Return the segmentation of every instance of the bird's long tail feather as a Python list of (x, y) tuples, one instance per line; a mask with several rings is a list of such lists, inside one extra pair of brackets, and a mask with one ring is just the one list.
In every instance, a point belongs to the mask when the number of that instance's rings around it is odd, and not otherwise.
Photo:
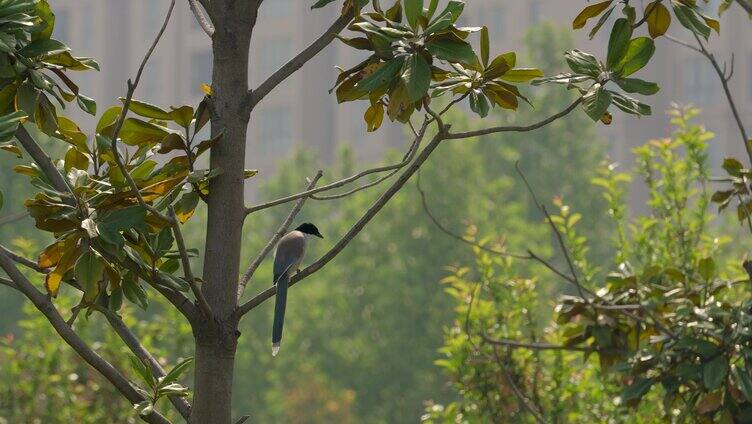
[(289, 278), (285, 272), (277, 281), (277, 291), (275, 301), (275, 308), (272, 335), (272, 353), (275, 357), (279, 352), (283, 329), (284, 319)]

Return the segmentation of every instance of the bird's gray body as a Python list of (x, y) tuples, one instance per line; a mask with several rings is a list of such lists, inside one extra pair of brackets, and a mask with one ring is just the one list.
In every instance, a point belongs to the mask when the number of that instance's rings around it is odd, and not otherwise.
[(275, 254), (274, 269), (274, 283), (276, 284), (283, 276), (289, 279), (297, 270), (305, 254), (307, 243), (307, 235), (297, 230), (293, 230), (281, 238)]
[(282, 335), (286, 305), (287, 291), (290, 278), (297, 270), (305, 254), (308, 239), (308, 235), (298, 230), (293, 230), (281, 238), (275, 254), (274, 269), (274, 283), (277, 287), (277, 292), (275, 300), (275, 311), (272, 332), (272, 353), (275, 357), (279, 351)]

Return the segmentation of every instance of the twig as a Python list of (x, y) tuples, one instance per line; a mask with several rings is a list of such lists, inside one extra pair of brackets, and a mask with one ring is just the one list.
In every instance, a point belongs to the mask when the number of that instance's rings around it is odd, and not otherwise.
[(749, 3), (745, 0), (736, 0), (736, 1), (748, 14), (752, 15), (752, 4)]
[(493, 348), (494, 355), (503, 375), (504, 375), (510, 387), (524, 408), (526, 410), (532, 415), (539, 424), (546, 424), (546, 422), (538, 411), (531, 405), (529, 400), (527, 397), (517, 385), (512, 377), (506, 369), (506, 366), (502, 362), (496, 347)]
[[(85, 361), (95, 369), (113, 385), (130, 403), (135, 404), (145, 400), (133, 387), (132, 383), (121, 373), (86, 344), (71, 328), (62, 317), (49, 298), (36, 289), (33, 285), (18, 269), (8, 255), (0, 250), (0, 266), (7, 274), (19, 289), (47, 319), (61, 338)], [(158, 412), (154, 411), (140, 418), (147, 422), (157, 424), (171, 424), (168, 420)]]
[(485, 334), (481, 333), (481, 338), (487, 343), (494, 345), (505, 346), (513, 348), (520, 348), (534, 350), (556, 350), (569, 351), (592, 352), (597, 352), (599, 349), (593, 347), (583, 346), (569, 346), (545, 343), (533, 342), (524, 342), (507, 339), (499, 339), (491, 338)]
[(190, 262), (180, 227), (179, 221), (175, 213), (174, 208), (171, 204), (168, 210), (169, 210), (173, 231), (178, 249), (180, 254), (182, 266), (185, 278), (188, 282), (196, 298), (199, 308), (205, 317), (209, 319), (213, 319), (213, 314), (211, 308), (206, 299), (192, 272)]
[(412, 161), (419, 148), (422, 137), (420, 137), (419, 133), (413, 129), (416, 136), (409, 150), (403, 157), (402, 161), (397, 168), (385, 175), (371, 182), (355, 188), (343, 193), (333, 195), (323, 196), (311, 195), (311, 198), (318, 201), (322, 201), (340, 199), (377, 185), (390, 178), (398, 172), (403, 167)]
[[(303, 197), (308, 197), (315, 194), (333, 189), (338, 188), (371, 174), (390, 171), (404, 167), (407, 163), (406, 160), (396, 164), (378, 167), (365, 170), (357, 174), (329, 184), (316, 188), (265, 203), (251, 207), (246, 209), (246, 215), (271, 207), (297, 200)], [(417, 138), (422, 139), (429, 123), (425, 123), (420, 132)], [(419, 145), (420, 140), (416, 141)]]
[(123, 102), (122, 110), (115, 124), (112, 134), (112, 148), (115, 161), (118, 167), (131, 188), (140, 205), (151, 212), (151, 213), (165, 221), (170, 222), (170, 218), (162, 214), (155, 208), (145, 202), (135, 181), (131, 176), (121, 158), (117, 148), (117, 144), (118, 136), (126, 118), (134, 93), (140, 81), (141, 76), (148, 61), (165, 31), (173, 11), (175, 4), (175, 0), (171, 0), (169, 8), (163, 23), (157, 35), (142, 61), (138, 69), (135, 79), (127, 81), (127, 94)]
[(48, 273), (49, 271), (48, 269), (42, 268), (36, 262), (22, 256), (14, 252), (2, 245), (0, 245), (0, 250), (10, 257), (13, 261), (33, 270), (42, 273)]
[(208, 20), (201, 10), (197, 0), (188, 0), (189, 5), (190, 9), (194, 15), (198, 23), (204, 32), (211, 38), (213, 35), (215, 30), (212, 24)]
[[(416, 158), (403, 172), (400, 176), (372, 205), (340, 240), (323, 256), (318, 260), (292, 277), (289, 285), (293, 285), (324, 267), (329, 262), (337, 256), (359, 233), (366, 225), (391, 199), (423, 164), (442, 141), (450, 138), (455, 139), (464, 138), (463, 134), (450, 134), (447, 130), (446, 134), (437, 133)], [(507, 131), (514, 132), (527, 132), (541, 127), (571, 112), (581, 102), (581, 98), (574, 102), (563, 111), (532, 125), (525, 126), (496, 127), (484, 133), (503, 132)], [(240, 306), (236, 311), (239, 318), (276, 294), (276, 285), (268, 288)], [(476, 132), (468, 132), (466, 137), (476, 137)], [(425, 133), (425, 127), (421, 131)]]
[[(157, 360), (148, 351), (143, 345), (138, 338), (115, 312), (105, 307), (95, 305), (95, 309), (103, 314), (112, 328), (126, 345), (142, 363), (151, 369), (151, 373), (157, 378), (164, 377), (166, 373)], [(176, 396), (170, 396), (169, 398), (174, 407), (181, 415), (184, 419), (189, 420), (191, 405), (184, 397)]]
[[(296, 203), (277, 231), (268, 242), (251, 263), (239, 282), (238, 289), (238, 300), (240, 300), (248, 282), (267, 255), (268, 255), (276, 244), (287, 231), (289, 227), (302, 208), (307, 198), (302, 196)], [(313, 179), (308, 181), (307, 190), (313, 189), (323, 175), (323, 171), (319, 170)]]
[(71, 205), (75, 205), (76, 201), (74, 196), (72, 196), (70, 187), (61, 173), (55, 166), (50, 158), (41, 148), (23, 125), (19, 125), (15, 133), (15, 137), (29, 154), (45, 175), (54, 189), (62, 196), (64, 202)]
[(336, 37), (353, 19), (353, 11), (351, 7), (346, 13), (342, 15), (317, 39), (310, 45), (289, 61), (269, 77), (255, 89), (249, 92), (250, 100), (250, 108), (252, 109), (267, 95), (276, 87), (299, 69), (306, 63), (332, 42)]
[(2, 277), (0, 277), (0, 283), (9, 287), (20, 291), (20, 290), (15, 284), (12, 280)]
[(3, 226), (11, 223), (16, 222), (28, 216), (30, 214), (27, 212), (17, 212), (19, 213), (15, 213), (1, 217), (0, 218), (0, 226)]
[(505, 132), (528, 132), (542, 127), (556, 120), (565, 116), (574, 110), (582, 101), (582, 97), (578, 97), (575, 101), (562, 111), (543, 120), (533, 124), (525, 126), (504, 126), (494, 127), (478, 130), (459, 133), (451, 133), (447, 135), (446, 139), (463, 139), (496, 133)]

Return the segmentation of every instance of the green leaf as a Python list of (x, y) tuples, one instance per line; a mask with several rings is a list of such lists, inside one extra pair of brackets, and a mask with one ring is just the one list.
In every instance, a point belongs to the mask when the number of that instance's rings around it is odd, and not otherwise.
[(621, 76), (628, 76), (641, 69), (648, 63), (655, 51), (654, 41), (648, 37), (639, 37), (630, 41), (629, 45), (625, 54), (620, 62), (616, 67), (616, 70), (619, 71)]
[(100, 118), (97, 124), (96, 129), (96, 133), (101, 133), (106, 128), (114, 124), (122, 111), (122, 107), (118, 106), (112, 106), (105, 111)]
[(589, 34), (589, 38), (592, 40), (597, 33), (600, 29), (603, 26), (610, 16), (615, 8), (616, 7), (612, 7), (609, 9), (603, 14), (601, 16), (596, 24), (591, 30)]
[(194, 111), (192, 107), (187, 105), (185, 105), (177, 108), (171, 107), (170, 115), (173, 121), (184, 128), (188, 128), (192, 121), (194, 115)]
[(516, 68), (508, 71), (499, 77), (500, 79), (511, 82), (527, 82), (535, 78), (540, 78), (545, 77), (543, 73), (540, 69), (534, 68)]
[(82, 110), (94, 116), (96, 115), (97, 107), (96, 102), (92, 99), (79, 93), (76, 98), (79, 106)]
[(488, 67), (490, 46), (488, 26), (483, 26), (481, 33), (481, 56), (482, 62), (484, 67)]
[(127, 299), (138, 306), (142, 309), (146, 310), (148, 306), (148, 300), (145, 292), (132, 273), (127, 273), (121, 284), (124, 294)]
[(623, 402), (628, 402), (634, 400), (641, 399), (644, 395), (648, 393), (654, 383), (653, 379), (649, 379), (638, 377), (631, 385), (626, 387), (623, 391), (621, 397)]
[(312, 7), (311, 5), (311, 9), (314, 9), (321, 8), (334, 1), (336, 0), (318, 0)]
[(726, 157), (723, 162), (722, 166), (725, 171), (730, 175), (735, 176), (741, 176), (741, 170), (743, 169), (743, 165), (737, 159), (730, 157)]
[(426, 95), (430, 85), (431, 79), (431, 72), (430, 67), (421, 53), (414, 53), (406, 62), (402, 76), (410, 101), (417, 101)]
[(490, 107), (488, 100), (484, 94), (480, 94), (473, 91), (470, 96), (470, 104), (471, 110), (478, 114), (481, 118), (485, 118), (488, 114)]
[(74, 274), (78, 283), (84, 290), (84, 301), (90, 303), (95, 300), (99, 292), (99, 288), (98, 284), (102, 277), (104, 270), (104, 263), (101, 257), (95, 252), (91, 250), (86, 250), (78, 259), (74, 268)]
[[(129, 111), (143, 117), (169, 121), (173, 120), (173, 115), (169, 112), (157, 106), (148, 103), (135, 100), (131, 100), (129, 107)], [(126, 99), (121, 97), (120, 101), (124, 103)]]
[(133, 369), (137, 372), (144, 382), (152, 389), (156, 387), (156, 382), (153, 376), (146, 366), (136, 356), (132, 355), (128, 355)]
[(175, 203), (175, 212), (178, 219), (180, 223), (184, 223), (188, 221), (193, 215), (198, 204), (199, 200), (199, 196), (197, 192), (193, 191), (183, 195), (179, 201)]
[(612, 98), (612, 102), (621, 110), (627, 113), (640, 116), (647, 116), (652, 114), (651, 107), (631, 97), (611, 91)]
[(675, 15), (681, 24), (683, 26), (698, 35), (702, 36), (706, 39), (708, 39), (710, 34), (711, 28), (703, 21), (700, 18), (693, 9), (677, 1), (672, 1), (672, 7)]
[(619, 18), (615, 22), (611, 32), (608, 46), (607, 63), (608, 69), (612, 69), (616, 64), (620, 63), (628, 48), (632, 33), (632, 25), (624, 18)]
[(728, 366), (728, 362), (724, 356), (718, 356), (703, 366), (703, 385), (709, 390), (713, 390), (721, 386), (721, 385), (725, 379)]
[(737, 367), (735, 367), (732, 373), (741, 391), (747, 399), (748, 401), (752, 402), (752, 376), (744, 369)]
[(716, 266), (715, 262), (712, 257), (707, 257), (700, 260), (699, 263), (698, 270), (703, 279), (707, 281), (711, 280), (714, 276), (716, 272)]
[(590, 76), (595, 78), (601, 73), (597, 59), (592, 55), (575, 49), (565, 53), (565, 58), (569, 67), (577, 74)]
[(478, 61), (477, 57), (474, 52), (471, 45), (466, 42), (454, 39), (436, 39), (427, 43), (426, 46), (427, 50), (433, 55), (440, 59), (455, 63), (460, 63), (472, 66), (476, 65)]
[(162, 379), (160, 383), (160, 387), (164, 387), (177, 381), (180, 377), (188, 368), (193, 362), (193, 358), (191, 357), (185, 359), (179, 363)]
[(584, 8), (575, 18), (572, 25), (574, 29), (578, 29), (584, 27), (588, 19), (595, 17), (599, 15), (609, 7), (613, 0), (607, 0), (602, 2), (591, 5)]
[(397, 57), (392, 59), (384, 64), (371, 75), (357, 83), (355, 87), (356, 89), (366, 91), (372, 91), (387, 86), (396, 76), (402, 67), (405, 61), (405, 57)]
[(0, 143), (6, 142), (13, 138), (15, 134), (19, 124), (21, 120), (25, 119), (28, 115), (23, 111), (19, 110), (7, 115), (0, 117)]
[(627, 93), (636, 93), (644, 95), (650, 95), (654, 94), (658, 92), (660, 88), (656, 83), (634, 78), (625, 78), (621, 79), (614, 79), (614, 82)]
[(146, 211), (142, 206), (138, 205), (116, 210), (104, 216), (99, 222), (97, 227), (102, 239), (109, 243), (121, 246), (123, 241), (118, 232), (133, 228), (140, 228), (145, 225)]
[(599, 121), (605, 112), (606, 112), (612, 101), (612, 96), (610, 92), (606, 90), (598, 83), (595, 83), (583, 97), (583, 107), (590, 118), (594, 121)]
[(404, 12), (407, 20), (410, 26), (413, 30), (417, 30), (418, 26), (419, 18), (421, 17), (423, 9), (423, 0), (404, 0)]
[(28, 58), (32, 58), (45, 56), (49, 56), (65, 52), (70, 50), (70, 48), (61, 42), (53, 39), (39, 39), (34, 41), (19, 51), (21, 55)]

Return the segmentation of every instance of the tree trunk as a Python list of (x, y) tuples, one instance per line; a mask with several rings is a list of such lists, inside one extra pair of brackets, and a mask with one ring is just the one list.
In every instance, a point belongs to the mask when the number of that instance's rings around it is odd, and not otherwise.
[(237, 305), (237, 284), (239, 276), (241, 233), (244, 217), (244, 163), (247, 127), (250, 113), (247, 103), (250, 40), (258, 11), (257, 0), (215, 0), (212, 4), (216, 31), (213, 36), (212, 116), (211, 131), (213, 137), (223, 132), (223, 137), (211, 150), (210, 169), (221, 169), (221, 173), (210, 181), (208, 200), (208, 221), (206, 237), (203, 279), (203, 290), (215, 317), (213, 321), (194, 325), (194, 336), (196, 340), (194, 394), (190, 423), (195, 424), (230, 424), (234, 359), (237, 342), (237, 322), (232, 314)]

